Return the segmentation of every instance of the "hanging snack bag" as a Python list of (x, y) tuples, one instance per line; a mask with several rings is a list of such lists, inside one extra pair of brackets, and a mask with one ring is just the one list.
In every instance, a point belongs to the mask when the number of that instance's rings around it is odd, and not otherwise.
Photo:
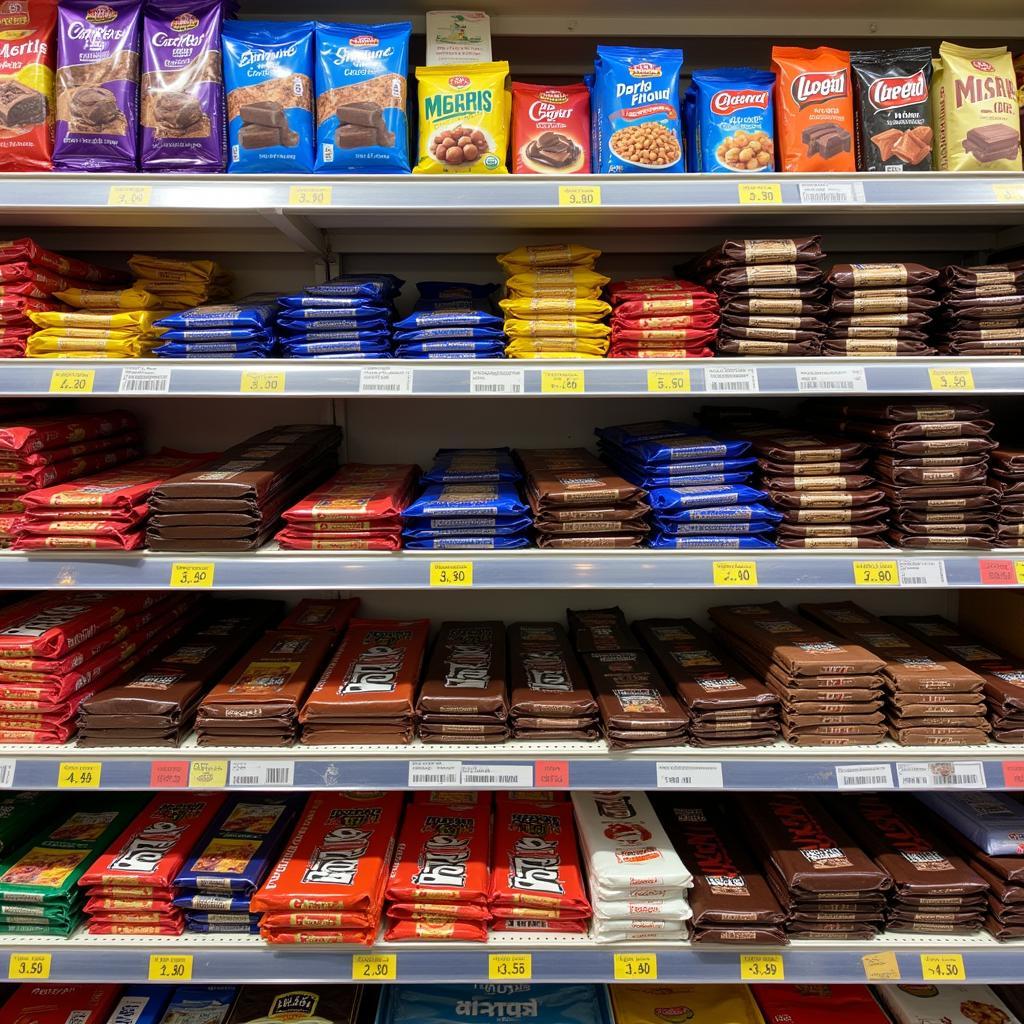
[(693, 171), (705, 173), (757, 172), (774, 170), (774, 113), (773, 96), (775, 76), (772, 72), (746, 68), (727, 68), (708, 71), (695, 71), (692, 78), (695, 130), (693, 143), (700, 157)]
[(507, 174), (506, 160), (509, 120), (508, 94), (505, 89), (509, 68), (507, 61), (489, 63), (416, 68), (416, 75), (419, 86), (419, 158), (413, 172), (437, 174), (466, 173)]
[(679, 81), (683, 60), (683, 50), (599, 46), (595, 66), (595, 106), (598, 112), (598, 173), (678, 172), (682, 170), (682, 141), (679, 99)]
[(406, 114), (408, 51), (412, 23), (399, 22), (388, 24), (364, 25), (345, 23), (316, 23), (317, 60), (316, 71), (316, 171), (322, 173), (384, 173), (409, 172), (408, 124)]
[(788, 172), (851, 172), (856, 169), (853, 143), (854, 119), (849, 52), (826, 47), (810, 50), (797, 47), (772, 47), (772, 65), (776, 75), (775, 95), (778, 118), (779, 171)]
[(936, 169), (952, 171), (975, 170), (1022, 170), (1020, 112), (1012, 58), (1006, 47), (974, 49), (943, 42), (940, 46), (940, 60), (934, 63), (933, 84), (933, 108), (938, 146)]
[(584, 83), (561, 86), (546, 86), (513, 82), (512, 89), (513, 172), (519, 174), (562, 174), (590, 172), (590, 109), (589, 91)]

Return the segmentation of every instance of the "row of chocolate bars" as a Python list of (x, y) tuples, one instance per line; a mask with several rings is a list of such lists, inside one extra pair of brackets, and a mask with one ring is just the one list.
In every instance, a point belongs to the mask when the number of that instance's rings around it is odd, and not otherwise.
[(65, 743), (76, 736), (79, 747), (178, 746), (194, 729), (199, 746), (410, 744), (499, 744), (511, 739), (605, 741), (613, 749), (761, 746), (783, 740), (798, 746), (877, 744), (888, 737), (907, 747), (1019, 742), (1024, 738), (1024, 661), (991, 648), (939, 615), (876, 617), (849, 601), (801, 604), (799, 615), (777, 603), (712, 607), (713, 637), (690, 619), (652, 618), (627, 626), (620, 609), (568, 611), (569, 633), (557, 622), (445, 621), (428, 655), (429, 620), (353, 619), (359, 600), (305, 599), (283, 618), (278, 602), (250, 599), (210, 602), (184, 595), (83, 593), (30, 596), (0, 611), (0, 743)]
[(271, 944), (303, 944), (423, 941), (485, 942), (492, 933), (582, 934), (604, 944), (626, 941), (783, 945), (792, 940), (863, 940), (887, 933), (971, 935), (983, 929), (1000, 941), (1024, 937), (1024, 860), (1015, 837), (1024, 823), (1024, 806), (1011, 796), (975, 794), (903, 796), (866, 794), (826, 798), (784, 793), (725, 796), (662, 794), (652, 800), (641, 791), (549, 792), (418, 792), (412, 795), (376, 792), (293, 794), (95, 794), (70, 802), (56, 794), (16, 793), (0, 799), (0, 933), (68, 936), (82, 926), (93, 935), (178, 935), (184, 932), (257, 934)]

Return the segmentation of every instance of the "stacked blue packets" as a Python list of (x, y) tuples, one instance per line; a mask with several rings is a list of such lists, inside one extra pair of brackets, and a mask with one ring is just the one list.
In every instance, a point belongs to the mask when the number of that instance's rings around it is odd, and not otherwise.
[(433, 464), (423, 477), (424, 490), (403, 512), (403, 539), (407, 549), (445, 549), (476, 548), (507, 549), (527, 547), (532, 520), (528, 504), (522, 498), (519, 487), (522, 476), (507, 447), (486, 449), (439, 449)]
[(165, 358), (265, 358), (273, 354), (275, 342), (274, 323), (276, 305), (273, 301), (250, 299), (237, 304), (204, 305), (170, 314), (156, 322), (156, 327), (164, 329), (154, 355)]
[(760, 502), (768, 493), (748, 486), (757, 459), (747, 455), (750, 445), (748, 441), (716, 439), (698, 428), (671, 421), (654, 421), (596, 429), (601, 454), (625, 479), (647, 489), (652, 512), (652, 533), (648, 545), (655, 548), (774, 548), (770, 536), (783, 516)]
[(502, 316), (496, 314), (490, 301), (498, 285), (431, 282), (418, 283), (419, 298), (410, 314), (395, 324), (396, 357), (422, 359), (471, 359), (504, 358), (505, 337)]
[(322, 284), (308, 287), (301, 292), (279, 298), (278, 333), (283, 356), (290, 358), (355, 359), (383, 359), (391, 356), (391, 327), (395, 314), (394, 301), (404, 282), (390, 273), (370, 275), (342, 275)]

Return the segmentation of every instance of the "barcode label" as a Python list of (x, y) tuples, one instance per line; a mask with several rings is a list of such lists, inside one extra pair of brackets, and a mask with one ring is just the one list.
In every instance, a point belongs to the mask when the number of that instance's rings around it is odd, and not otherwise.
[(433, 788), (457, 786), (462, 784), (462, 763), (458, 761), (420, 761), (414, 760), (409, 762), (408, 775), (408, 788)]
[(804, 204), (828, 204), (865, 203), (865, 195), (863, 183), (857, 182), (848, 182), (846, 183), (803, 183), (799, 184), (800, 201)]
[(657, 788), (683, 788), (720, 789), (724, 788), (723, 770), (720, 762), (660, 762), (656, 763)]
[(469, 388), (470, 394), (522, 394), (525, 389), (525, 370), (486, 369), (470, 370)]
[(229, 787), (257, 787), (270, 786), (291, 787), (294, 783), (294, 761), (260, 760), (233, 760), (230, 762), (228, 783)]
[(926, 586), (943, 587), (947, 586), (946, 566), (943, 559), (905, 559), (898, 561), (898, 570), (900, 585), (905, 586)]
[(835, 765), (835, 778), (838, 789), (893, 789), (894, 785), (891, 764), (857, 764), (855, 765)]
[(825, 367), (796, 367), (797, 390), (801, 392), (832, 391), (867, 391), (865, 369), (861, 367), (829, 366)]
[(964, 762), (897, 763), (898, 786), (905, 789), (926, 788), (948, 788), (985, 789), (986, 783), (983, 762)]
[(462, 786), (473, 785), (500, 788), (529, 789), (534, 785), (533, 765), (506, 765), (462, 764), (461, 781)]
[(128, 367), (122, 369), (118, 389), (119, 393), (168, 393), (170, 389), (171, 368), (139, 367)]
[(759, 388), (756, 368), (750, 367), (709, 367), (703, 367), (705, 391), (710, 392), (758, 392)]
[(413, 370), (409, 368), (374, 368), (361, 368), (359, 382), (359, 393), (372, 394), (408, 394), (413, 392)]
[(16, 765), (16, 759), (4, 759), (0, 761), (0, 788), (9, 788), (13, 787)]

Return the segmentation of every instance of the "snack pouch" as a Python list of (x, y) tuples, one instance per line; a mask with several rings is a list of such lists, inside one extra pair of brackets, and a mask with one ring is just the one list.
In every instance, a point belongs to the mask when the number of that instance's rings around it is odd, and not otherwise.
[(695, 71), (693, 75), (695, 132), (694, 144), (699, 155), (694, 171), (703, 173), (770, 172), (774, 170), (774, 110), (773, 97), (775, 76), (773, 72), (746, 68), (726, 68), (710, 71)]
[(1005, 47), (975, 49), (944, 42), (940, 46), (940, 59), (933, 64), (933, 114), (938, 145), (935, 153), (936, 169), (952, 171), (973, 170), (1021, 170), (1020, 115), (1012, 57)]
[(419, 84), (419, 156), (413, 173), (448, 174), (504, 174), (508, 141), (509, 107), (505, 84), (509, 71), (508, 62), (500, 61), (487, 63), (416, 68), (416, 77)]
[(763, 1024), (763, 1018), (748, 986), (727, 984), (657, 985), (618, 984), (609, 986), (616, 1024), (647, 1024), (652, 1021), (679, 1023), (692, 1020), (695, 1024), (711, 1024), (716, 1021), (732, 1024)]
[(56, 98), (56, 132), (54, 148), (54, 168), (59, 171), (135, 171), (137, 162), (138, 100), (141, 0), (110, 0), (98, 4), (90, 0), (69, 0), (58, 7)]
[(683, 61), (683, 50), (598, 46), (595, 67), (595, 102), (598, 108), (598, 173), (676, 172), (682, 169), (682, 140), (679, 106), (679, 78)]
[(370, 25), (318, 22), (316, 26), (316, 171), (321, 173), (372, 172), (382, 173), (409, 172), (409, 148), (406, 109), (408, 54), (411, 22)]
[(55, 32), (57, 13), (56, 0), (30, 0), (11, 4), (0, 22), (0, 157), (0, 172), (51, 170), (54, 142), (54, 88)]
[(777, 47), (772, 49), (772, 67), (776, 74), (775, 96), (778, 118), (779, 170), (787, 172), (851, 172), (855, 170), (853, 138), (854, 119), (849, 52), (826, 47), (809, 50), (798, 47)]
[(316, 26), (314, 22), (251, 22), (230, 20), (224, 23), (222, 38), (229, 141), (228, 173), (312, 173), (314, 166), (313, 99), (313, 51)]
[(590, 173), (590, 92), (584, 83), (559, 86), (549, 86), (512, 82), (512, 171), (518, 174), (555, 174)]

